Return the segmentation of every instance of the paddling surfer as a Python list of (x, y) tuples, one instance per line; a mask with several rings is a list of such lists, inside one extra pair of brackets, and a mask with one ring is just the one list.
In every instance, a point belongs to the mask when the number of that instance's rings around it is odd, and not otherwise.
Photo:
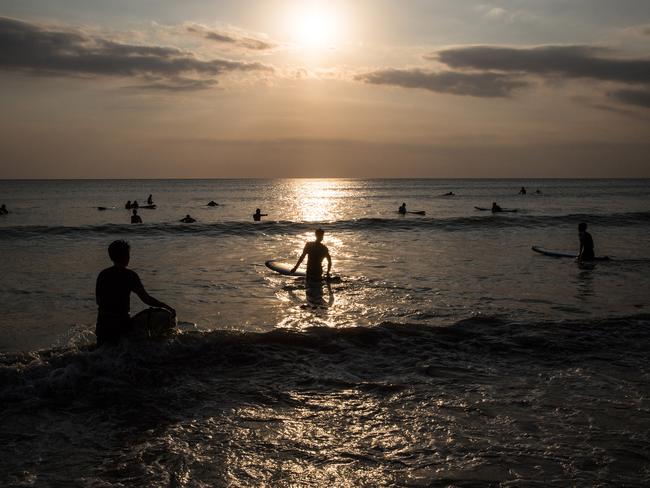
[(577, 261), (589, 261), (595, 259), (594, 246), (593, 238), (589, 232), (587, 232), (587, 224), (583, 222), (579, 224), (578, 228), (579, 232), (579, 236), (580, 246)]
[(268, 214), (263, 214), (261, 213), (261, 209), (257, 208), (255, 214), (254, 212), (253, 217), (254, 221), (261, 221), (261, 217), (266, 216), (268, 216)]
[(322, 242), (324, 235), (324, 231), (320, 228), (315, 231), (315, 241), (306, 243), (302, 253), (296, 264), (291, 271), (291, 274), (295, 272), (307, 255), (307, 262), (306, 281), (320, 283), (322, 280), (322, 263), (323, 259), (327, 259), (328, 263), (326, 275), (326, 278), (330, 278), (332, 262), (328, 248)]
[(133, 291), (147, 306), (163, 308), (175, 315), (175, 309), (156, 299), (147, 293), (137, 273), (127, 268), (130, 260), (130, 246), (126, 241), (118, 240), (110, 244), (108, 248), (108, 254), (114, 264), (99, 273), (96, 283), (96, 300), (98, 307), (98, 313), (96, 327), (97, 345), (101, 346), (107, 343), (114, 344), (130, 333), (132, 327), (130, 316), (130, 295)]

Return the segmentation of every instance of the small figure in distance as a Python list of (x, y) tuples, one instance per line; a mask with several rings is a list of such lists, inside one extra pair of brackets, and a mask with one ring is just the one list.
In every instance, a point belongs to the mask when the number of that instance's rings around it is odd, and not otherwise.
[(143, 223), (142, 219), (141, 218), (137, 213), (137, 209), (135, 207), (132, 212), (131, 221), (132, 224), (139, 224)]
[(134, 200), (132, 204), (131, 203), (131, 208), (135, 208), (135, 209), (139, 208), (139, 204), (138, 204), (137, 200)]
[(542, 194), (542, 191), (539, 189), (538, 189), (534, 192), (537, 194)]
[(132, 208), (132, 204), (130, 200), (128, 200), (125, 205), (125, 209), (130, 209)]
[(503, 210), (495, 201), (494, 203), (493, 201), (491, 210), (493, 213), (502, 212)]
[(322, 263), (323, 259), (327, 259), (328, 263), (326, 276), (329, 280), (332, 263), (328, 248), (322, 244), (324, 233), (323, 229), (318, 228), (315, 232), (315, 241), (306, 243), (302, 253), (295, 266), (292, 268), (291, 273), (296, 271), (304, 259), (307, 255), (307, 261), (306, 282), (322, 282)]
[(214, 207), (218, 206), (219, 204), (212, 200), (207, 204), (207, 206)]
[(442, 195), (443, 196), (455, 196), (455, 193), (453, 192), (449, 192)]
[(184, 218), (180, 220), (180, 222), (185, 223), (192, 223), (196, 222), (196, 219), (192, 218), (188, 213)]
[(153, 202), (152, 194), (150, 194), (147, 199), (147, 204), (152, 206)]
[(578, 228), (579, 232), (580, 245), (577, 261), (590, 261), (595, 259), (594, 246), (593, 238), (589, 232), (587, 232), (587, 224), (583, 222), (579, 224)]
[(258, 207), (253, 215), (254, 222), (255, 221), (260, 221), (262, 216), (268, 216), (268, 214), (262, 214), (260, 209)]
[(98, 312), (96, 328), (97, 345), (101, 346), (105, 344), (115, 344), (131, 332), (130, 305), (130, 295), (133, 291), (147, 306), (163, 308), (175, 315), (175, 310), (166, 304), (157, 300), (147, 293), (137, 273), (127, 268), (130, 260), (130, 245), (125, 241), (119, 240), (109, 244), (108, 253), (114, 264), (99, 273), (96, 284), (96, 300), (98, 307)]
[(0, 215), (7, 215), (9, 213), (7, 209), (5, 204), (2, 204), (0, 207)]
[(403, 215), (405, 215), (407, 212), (406, 207), (406, 203), (401, 203), (403, 204), (399, 207), (398, 212), (399, 213)]
[(526, 195), (527, 191), (526, 191), (525, 187), (522, 186), (519, 192), (520, 195)]

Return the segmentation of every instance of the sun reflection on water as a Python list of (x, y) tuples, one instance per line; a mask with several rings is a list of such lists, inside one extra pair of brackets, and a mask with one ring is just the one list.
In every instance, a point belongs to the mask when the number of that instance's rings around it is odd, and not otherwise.
[(302, 221), (330, 221), (335, 219), (339, 209), (339, 202), (341, 197), (344, 196), (343, 184), (341, 181), (325, 179), (311, 179), (307, 180), (292, 180), (292, 189), (297, 208), (297, 213)]

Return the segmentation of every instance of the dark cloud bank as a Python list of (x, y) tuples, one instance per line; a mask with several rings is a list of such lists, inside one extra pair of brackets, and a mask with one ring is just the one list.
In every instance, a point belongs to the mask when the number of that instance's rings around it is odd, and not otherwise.
[(270, 70), (264, 64), (219, 59), (201, 60), (190, 51), (172, 47), (118, 43), (110, 39), (77, 31), (53, 30), (36, 24), (0, 17), (0, 69), (37, 74), (79, 76), (98, 75), (139, 79), (140, 87), (173, 90), (194, 90), (209, 87), (217, 82), (217, 76), (226, 72), (241, 71)]
[(584, 80), (615, 83), (624, 86), (609, 92), (609, 98), (625, 104), (648, 108), (650, 104), (650, 58), (631, 59), (618, 56), (608, 49), (591, 46), (558, 46), (550, 45), (522, 48), (495, 46), (468, 46), (443, 49), (425, 57), (448, 66), (448, 70), (438, 71), (415, 69), (380, 69), (357, 76), (357, 80), (369, 83), (393, 85), (410, 88), (419, 88), (437, 92), (482, 97), (509, 97), (515, 90), (528, 86), (532, 77), (545, 78)]

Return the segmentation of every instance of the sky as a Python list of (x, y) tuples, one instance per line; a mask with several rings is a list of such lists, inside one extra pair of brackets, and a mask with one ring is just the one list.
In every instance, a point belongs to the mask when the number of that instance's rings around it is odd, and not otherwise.
[(650, 177), (650, 3), (646, 0), (510, 0), (492, 1), (452, 0), (250, 0), (0, 0), (0, 178), (430, 177), (435, 178)]

